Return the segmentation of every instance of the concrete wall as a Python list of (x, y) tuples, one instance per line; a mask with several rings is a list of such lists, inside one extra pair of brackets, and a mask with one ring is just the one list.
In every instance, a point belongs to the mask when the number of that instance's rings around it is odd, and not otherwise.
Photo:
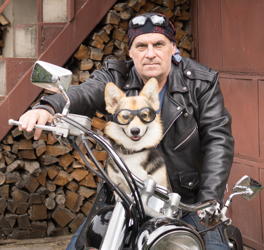
[(15, 0), (10, 2), (4, 13), (10, 22), (10, 26), (6, 35), (6, 41), (5, 46), (3, 52), (3, 57), (14, 57), (31, 58), (36, 56), (36, 45), (37, 23), (37, 7), (36, 5), (37, 1), (33, 0)]
[[(40, 32), (40, 40), (37, 36), (40, 31), (42, 30), (38, 30), (38, 23), (63, 23), (67, 22), (67, 0), (43, 0), (42, 6), (38, 6), (38, 1), (34, 0), (13, 0), (9, 4), (4, 13), (9, 20), (11, 24), (6, 35), (6, 43), (3, 53), (3, 57), (29, 58), (33, 58), (37, 56), (38, 46), (40, 46), (41, 39), (45, 39), (45, 37), (41, 37), (42, 34)], [(42, 13), (38, 11), (42, 9)], [(38, 17), (38, 12), (40, 14)]]
[(47, 23), (66, 22), (67, 20), (67, 0), (43, 0), (43, 22)]

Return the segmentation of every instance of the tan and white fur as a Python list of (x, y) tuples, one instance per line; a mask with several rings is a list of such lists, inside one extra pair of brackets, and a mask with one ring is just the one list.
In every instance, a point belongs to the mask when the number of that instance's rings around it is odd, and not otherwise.
[[(162, 139), (163, 129), (159, 114), (157, 114), (154, 120), (149, 123), (144, 123), (136, 115), (128, 125), (121, 125), (112, 121), (108, 122), (105, 128), (105, 134), (113, 141), (113, 145), (119, 155), (124, 161), (132, 173), (143, 180), (145, 180), (150, 174), (157, 184), (169, 189), (168, 177), (165, 164), (163, 158), (160, 153), (156, 148)], [(151, 78), (144, 86), (138, 96), (133, 96), (127, 97), (126, 94), (113, 83), (107, 83), (105, 90), (105, 97), (106, 109), (111, 115), (122, 109), (138, 110), (149, 106), (155, 110), (159, 110), (158, 82), (155, 78)], [(109, 161), (107, 165), (107, 171), (113, 182), (121, 187), (126, 193), (130, 193), (124, 178), (118, 169)], [(132, 133), (134, 128), (141, 130), (136, 137)]]

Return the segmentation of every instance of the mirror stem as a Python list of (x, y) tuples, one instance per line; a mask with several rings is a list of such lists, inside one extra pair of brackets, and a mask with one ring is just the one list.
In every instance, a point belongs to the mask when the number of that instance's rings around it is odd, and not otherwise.
[(64, 116), (65, 116), (69, 113), (70, 101), (69, 97), (68, 96), (65, 91), (61, 85), (59, 85), (59, 88), (63, 96), (66, 101), (66, 103), (63, 109), (62, 114)]
[(223, 208), (222, 209), (222, 214), (226, 215), (227, 209), (230, 205), (234, 196), (248, 194), (252, 195), (251, 194), (253, 193), (249, 190), (245, 190), (247, 191), (236, 192), (231, 194), (230, 195), (226, 201)]

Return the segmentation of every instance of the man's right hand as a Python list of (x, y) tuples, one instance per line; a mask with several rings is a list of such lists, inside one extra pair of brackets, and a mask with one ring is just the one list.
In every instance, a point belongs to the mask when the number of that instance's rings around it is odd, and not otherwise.
[[(34, 110), (30, 110), (23, 114), (19, 119), (19, 121), (21, 124), (19, 127), (20, 130), (24, 130), (28, 132), (31, 132), (34, 128), (36, 124), (40, 125), (44, 125), (49, 122), (49, 123), (52, 122), (53, 118), (53, 115), (48, 112), (47, 110), (43, 109), (32, 109)], [(39, 138), (41, 134), (42, 130), (38, 128), (35, 129), (34, 138), (35, 140), (39, 139)]]

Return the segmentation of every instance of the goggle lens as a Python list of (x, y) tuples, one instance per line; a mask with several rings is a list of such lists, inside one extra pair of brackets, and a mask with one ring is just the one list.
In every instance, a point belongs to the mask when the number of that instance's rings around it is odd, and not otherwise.
[(130, 123), (134, 117), (134, 115), (128, 110), (121, 110), (117, 113), (116, 118), (119, 124), (121, 124), (125, 125)]
[(145, 23), (147, 19), (147, 17), (143, 16), (138, 16), (134, 18), (133, 18), (131, 22), (134, 27), (136, 27), (143, 26)]
[(138, 114), (138, 115), (141, 120), (142, 121), (148, 123), (154, 120), (156, 116), (156, 112), (152, 109), (146, 108), (142, 109), (141, 110)]
[(165, 24), (166, 23), (166, 19), (162, 16), (154, 15), (150, 17), (151, 20), (154, 25), (160, 25), (160, 26)]

